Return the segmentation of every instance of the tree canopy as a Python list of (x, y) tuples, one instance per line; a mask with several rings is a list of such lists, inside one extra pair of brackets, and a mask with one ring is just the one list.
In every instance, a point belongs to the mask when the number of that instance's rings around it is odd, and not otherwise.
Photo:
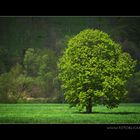
[(108, 34), (102, 31), (95, 29), (87, 29), (82, 31), (78, 34), (69, 40), (68, 46), (64, 52), (63, 56), (61, 57), (58, 65), (60, 73), (59, 72), (59, 77), (62, 82), (62, 88), (64, 89), (64, 93), (66, 101), (73, 106), (77, 106), (81, 109), (86, 107), (86, 112), (91, 113), (93, 104), (101, 103), (105, 105), (109, 108), (117, 107), (126, 94), (127, 92), (125, 87), (127, 80), (131, 77), (135, 67), (136, 63), (131, 57), (128, 53), (122, 51), (121, 45), (113, 41)]

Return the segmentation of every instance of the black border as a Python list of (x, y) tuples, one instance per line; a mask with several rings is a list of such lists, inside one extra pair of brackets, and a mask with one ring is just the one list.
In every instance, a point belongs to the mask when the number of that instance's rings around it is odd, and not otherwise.
[(28, 135), (33, 136), (39, 136), (40, 138), (45, 136), (45, 139), (55, 139), (53, 138), (62, 139), (71, 139), (80, 138), (92, 139), (101, 137), (105, 135), (108, 135), (113, 136), (114, 134), (118, 136), (121, 136), (118, 134), (122, 134), (125, 136), (139, 134), (140, 130), (140, 125), (138, 124), (0, 124), (0, 126), (1, 138), (3, 135), (5, 139), (10, 136), (10, 139), (13, 135), (17, 136), (17, 135), (24, 139), (25, 136), (26, 140)]
[(104, 8), (96, 6), (94, 7), (90, 7), (90, 4), (89, 7), (87, 7), (83, 8), (79, 6), (80, 7), (62, 7), (50, 9), (48, 7), (46, 8), (33, 8), (33, 6), (30, 8), (21, 8), (4, 9), (0, 9), (0, 16), (140, 16), (140, 9), (138, 8), (133, 7), (130, 8), (126, 6), (124, 7), (118, 8), (120, 7), (113, 7), (107, 8), (109, 7)]

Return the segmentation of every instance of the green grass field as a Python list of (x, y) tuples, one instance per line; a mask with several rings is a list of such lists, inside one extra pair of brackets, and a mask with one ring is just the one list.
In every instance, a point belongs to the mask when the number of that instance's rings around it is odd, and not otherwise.
[(131, 123), (140, 123), (140, 104), (122, 104), (117, 108), (115, 108), (111, 110), (103, 106), (96, 106), (92, 109), (94, 109), (94, 113), (90, 114), (80, 113), (74, 108), (69, 108), (68, 104), (0, 104), (0, 123), (42, 123), (49, 124), (68, 123), (73, 124), (71, 123), (82, 124), (90, 124), (88, 123), (97, 124), (102, 124)]

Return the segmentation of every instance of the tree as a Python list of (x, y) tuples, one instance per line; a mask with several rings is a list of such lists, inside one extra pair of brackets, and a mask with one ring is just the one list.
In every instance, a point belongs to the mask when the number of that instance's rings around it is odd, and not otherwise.
[(24, 61), (23, 61), (26, 73), (26, 75), (33, 77), (37, 76), (38, 74), (39, 67), (40, 63), (38, 57), (39, 59), (37, 52), (36, 54), (34, 48), (28, 48), (26, 51), (24, 58)]
[(40, 49), (28, 48), (25, 53), (24, 62), (23, 60), (25, 71), (26, 76), (27, 76), (34, 79), (34, 81), (33, 86), (32, 84), (33, 89), (31, 93), (31, 96), (34, 97), (51, 97), (56, 96), (58, 90), (55, 86), (56, 79), (57, 75), (57, 73), (56, 66), (57, 68), (56, 61), (57, 57), (55, 55), (53, 51), (46, 49)]
[(121, 101), (121, 99), (125, 96), (127, 92), (125, 86), (128, 79), (133, 73), (136, 62), (131, 57), (128, 53), (124, 53), (121, 46), (112, 40), (111, 40), (109, 35), (99, 30), (95, 29), (95, 30), (91, 29), (87, 29), (82, 31), (77, 35), (69, 40), (68, 45), (63, 55), (60, 59), (58, 64), (59, 72), (59, 78), (62, 83), (62, 88), (63, 88), (66, 101), (72, 106), (77, 106), (81, 109), (86, 108), (87, 113), (92, 113), (92, 105), (101, 103), (110, 108), (117, 107)]
[(29, 77), (28, 80), (23, 74), (23, 70), (21, 65), (20, 64), (16, 64), (15, 66), (11, 68), (11, 70), (7, 73), (1, 74), (0, 77), (0, 102), (3, 103), (17, 103), (19, 99), (21, 99), (24, 95), (22, 94), (26, 92), (24, 91), (26, 91), (28, 86), (29, 86), (29, 79), (30, 81)]

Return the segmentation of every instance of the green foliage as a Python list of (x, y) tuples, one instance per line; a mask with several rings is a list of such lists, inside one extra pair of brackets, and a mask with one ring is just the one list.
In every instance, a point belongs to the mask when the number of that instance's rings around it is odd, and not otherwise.
[(51, 50), (45, 49), (42, 50), (38, 49), (28, 48), (25, 53), (24, 61), (25, 73), (27, 77), (30, 77), (34, 79), (34, 81), (32, 85), (32, 91), (30, 92), (30, 96), (33, 97), (51, 97), (59, 93), (58, 89), (55, 86), (57, 74), (56, 65), (56, 60), (57, 58)]
[(0, 79), (0, 102), (4, 102), (2, 103), (9, 102), (13, 103), (20, 102), (26, 102), (26, 98), (30, 97), (37, 98), (52, 98), (51, 100), (55, 101), (53, 98), (60, 101), (60, 95), (58, 81), (57, 77), (56, 62), (56, 58), (57, 58), (52, 51), (45, 49), (42, 50), (38, 49), (30, 48), (26, 50), (24, 59), (23, 64), (23, 69), (22, 66), (18, 64), (11, 68), (11, 70), (7, 73), (1, 74)]
[(33, 48), (29, 48), (26, 52), (24, 58), (24, 64), (26, 71), (27, 72), (29, 76), (36, 76), (37, 75), (38, 67), (39, 64), (37, 62), (37, 57), (36, 59), (37, 55), (34, 54), (34, 49)]
[(60, 72), (59, 77), (62, 82), (62, 87), (64, 90), (65, 97), (67, 102), (73, 106), (78, 106), (83, 108), (86, 107), (87, 109), (92, 107), (93, 104), (101, 102), (105, 105), (110, 108), (117, 107), (121, 100), (126, 94), (125, 86), (126, 82), (132, 74), (136, 63), (131, 57), (128, 53), (122, 53), (122, 47), (118, 44), (112, 40), (111, 40), (109, 35), (99, 30), (85, 29), (87, 30), (82, 31), (77, 35), (69, 40), (67, 49), (65, 50), (63, 55), (60, 59), (58, 66)]
[(31, 77), (35, 77), (39, 76), (43, 78), (44, 76), (44, 80), (49, 74), (50, 76), (50, 72), (52, 69), (52, 72), (56, 70), (55, 69), (56, 57), (55, 57), (53, 52), (49, 50), (45, 49), (42, 50), (38, 49), (28, 48), (25, 53), (24, 59), (24, 63), (25, 71), (26, 75)]
[(17, 64), (10, 70), (10, 72), (2, 74), (1, 73), (0, 80), (0, 102), (11, 102), (15, 103), (19, 100), (18, 99), (22, 97), (25, 91), (24, 90), (24, 84), (22, 80), (21, 79), (22, 74), (23, 72), (22, 73), (23, 70), (21, 65)]
[(1, 75), (0, 78), (0, 102), (2, 103), (3, 102), (7, 102), (8, 98), (8, 93), (10, 86), (11, 88), (11, 84), (10, 81), (11, 83), (10, 79), (11, 79), (9, 74), (7, 73), (5, 73)]

